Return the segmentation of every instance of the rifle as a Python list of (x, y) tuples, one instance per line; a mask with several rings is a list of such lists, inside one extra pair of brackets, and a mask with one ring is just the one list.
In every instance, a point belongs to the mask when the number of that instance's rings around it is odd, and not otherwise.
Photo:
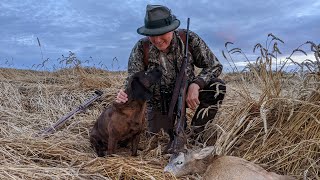
[(171, 122), (173, 122), (173, 112), (175, 108), (176, 102), (177, 104), (177, 115), (176, 113), (177, 123), (176, 130), (174, 136), (174, 140), (172, 146), (172, 150), (175, 152), (180, 151), (184, 148), (183, 147), (186, 142), (186, 138), (184, 130), (185, 122), (186, 106), (185, 108), (186, 98), (186, 93), (188, 85), (187, 78), (187, 70), (186, 68), (188, 64), (188, 50), (189, 42), (188, 44), (189, 36), (189, 30), (190, 18), (188, 18), (187, 21), (187, 29), (186, 36), (185, 53), (181, 67), (175, 83), (175, 85), (172, 97), (170, 104), (170, 108), (168, 114), (169, 117)]
[(94, 93), (96, 94), (84, 103), (77, 107), (72, 111), (67, 114), (58, 120), (57, 122), (40, 133), (42, 135), (46, 135), (54, 133), (57, 129), (63, 125), (67, 120), (76, 114), (80, 112), (82, 112), (91, 104), (99, 98), (100, 98), (103, 93), (102, 91), (98, 90), (97, 89)]

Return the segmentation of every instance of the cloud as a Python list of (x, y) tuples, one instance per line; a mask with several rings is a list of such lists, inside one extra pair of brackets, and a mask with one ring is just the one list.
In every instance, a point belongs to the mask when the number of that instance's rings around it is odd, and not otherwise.
[[(291, 58), (294, 62), (301, 63), (307, 61), (305, 60), (310, 60), (314, 62), (316, 61), (316, 59), (314, 53), (308, 53), (307, 55), (301, 54), (295, 54), (291, 56)], [(282, 57), (283, 59), (285, 58), (283, 57)]]
[[(301, 54), (293, 54), (291, 57), (292, 61), (286, 58), (289, 56), (280, 56), (276, 59), (278, 60), (274, 59), (272, 61), (272, 69), (276, 70), (274, 69), (284, 66), (284, 69), (289, 69), (289, 70), (300, 67), (296, 64), (298, 63), (300, 64), (304, 62), (309, 61), (316, 62), (316, 60), (314, 54), (315, 53), (308, 53), (307, 55)], [(234, 62), (236, 63), (232, 64), (232, 67), (236, 66), (240, 71), (250, 63), (255, 65), (256, 61), (250, 60), (248, 61), (244, 61)]]
[[(30, 64), (42, 62), (36, 37), (40, 39), (44, 56), (54, 60), (62, 56), (61, 54), (67, 55), (69, 51), (74, 51), (80, 58), (85, 59), (91, 56), (98, 61), (103, 61), (107, 63), (115, 57), (119, 60), (119, 64), (123, 67), (127, 66), (127, 61), (132, 48), (138, 39), (143, 37), (136, 33), (136, 29), (143, 25), (146, 4), (163, 4), (168, 6), (181, 22), (181, 28), (186, 28), (186, 18), (191, 17), (190, 29), (200, 35), (223, 63), (227, 63), (223, 59), (221, 52), (226, 41), (231, 41), (246, 52), (249, 57), (253, 56), (252, 49), (256, 43), (265, 43), (268, 34), (272, 32), (286, 43), (280, 47), (284, 54), (288, 54), (302, 43), (309, 40), (319, 43), (320, 27), (317, 22), (320, 18), (320, 4), (318, 0), (308, 0), (304, 1), (294, 0), (290, 1), (262, 0), (252, 0), (244, 1), (232, 0), (228, 1), (220, 0), (213, 1), (203, 0), (196, 1), (190, 0), (178, 0), (174, 1), (164, 0), (150, 0), (146, 1), (134, 0), (122, 1), (118, 0), (108, 1), (98, 0), (94, 1), (76, 0), (49, 0), (45, 1), (27, 0), (23, 1), (15, 0), (2, 0), (0, 4), (0, 20), (1, 24), (0, 35), (0, 61), (13, 57), (16, 64)], [(235, 60), (240, 63), (244, 60), (240, 58)]]
[(18, 35), (20, 36), (11, 37), (11, 41), (15, 42), (16, 44), (21, 45), (32, 46), (37, 44), (36, 39), (37, 38), (33, 35)]

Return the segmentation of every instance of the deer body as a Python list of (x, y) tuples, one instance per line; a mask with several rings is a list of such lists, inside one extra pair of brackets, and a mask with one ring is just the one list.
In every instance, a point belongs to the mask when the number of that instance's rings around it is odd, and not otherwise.
[(208, 147), (197, 151), (193, 151), (185, 153), (180, 152), (180, 153), (172, 156), (169, 163), (163, 171), (172, 173), (177, 177), (189, 174), (196, 173), (203, 174), (203, 179), (206, 180), (293, 180), (294, 178), (287, 176), (279, 175), (275, 173), (267, 171), (260, 166), (246, 160), (242, 158), (231, 156), (212, 156), (213, 147)]
[(275, 173), (267, 171), (258, 165), (255, 164), (244, 159), (232, 156), (219, 156), (212, 161), (206, 170), (203, 176), (204, 180), (222, 180), (226, 179), (231, 180), (244, 180), (242, 179), (251, 180), (287, 180), (291, 179), (286, 176), (279, 175)]

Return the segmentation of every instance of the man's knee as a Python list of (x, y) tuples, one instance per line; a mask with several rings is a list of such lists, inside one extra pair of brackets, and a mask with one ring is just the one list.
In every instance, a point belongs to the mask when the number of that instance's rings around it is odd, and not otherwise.
[(204, 105), (205, 106), (209, 106), (219, 104), (221, 104), (225, 96), (226, 90), (226, 86), (224, 81), (220, 79), (216, 78), (212, 80), (211, 80), (209, 84), (206, 86), (204, 88), (200, 93), (199, 96), (200, 103)]
[(215, 78), (211, 80), (210, 83), (203, 89), (214, 90), (216, 91), (217, 89), (223, 91), (227, 90), (226, 89), (226, 85), (224, 81), (218, 78)]

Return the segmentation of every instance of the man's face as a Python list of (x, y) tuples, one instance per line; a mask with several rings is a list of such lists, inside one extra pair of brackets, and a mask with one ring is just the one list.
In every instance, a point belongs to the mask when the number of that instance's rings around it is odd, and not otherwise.
[(166, 51), (170, 44), (173, 37), (173, 31), (166, 33), (162, 35), (156, 36), (149, 36), (149, 39), (153, 45), (154, 45), (161, 51)]

